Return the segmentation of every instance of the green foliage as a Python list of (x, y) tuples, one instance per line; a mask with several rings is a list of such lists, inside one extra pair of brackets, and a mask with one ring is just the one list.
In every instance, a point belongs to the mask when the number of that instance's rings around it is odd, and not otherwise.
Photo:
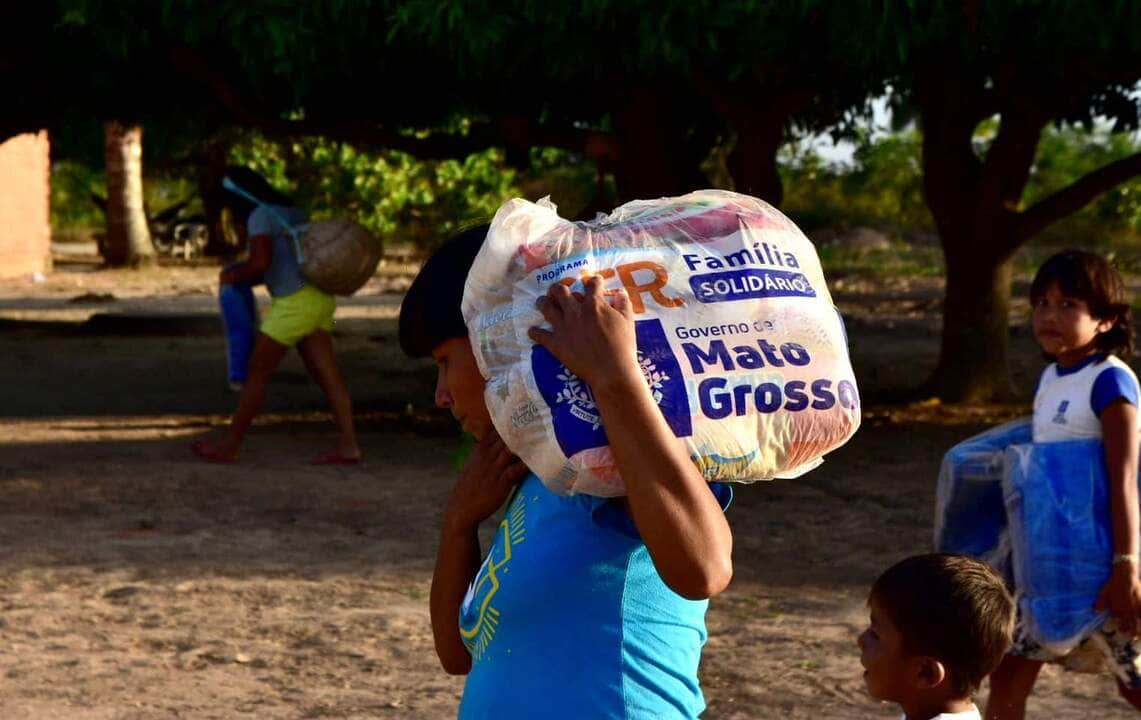
[(58, 161), (52, 164), (51, 173), (50, 220), (54, 230), (63, 231), (82, 228), (87, 229), (101, 228), (104, 223), (103, 212), (92, 199), (92, 195), (104, 196), (106, 192), (104, 174), (101, 168), (97, 170), (76, 161)]
[[(959, 104), (999, 111), (1008, 98), (1030, 98), (1053, 117), (1085, 122), (1101, 111), (1125, 126), (1136, 122), (1138, 103), (1124, 100), (1137, 79), (1141, 4), (1122, 0), (1091, 4), (1069, 0), (962, 3), (955, 0), (854, 0), (842, 4), (814, 0), (577, 0), (556, 4), (519, 0), (333, 0), (304, 3), (258, 0), (245, 2), (60, 0), (51, 7), (50, 39), (40, 53), (59, 74), (26, 85), (42, 93), (12, 100), (13, 107), (43, 107), (53, 97), (66, 97), (70, 122), (115, 111), (176, 132), (148, 135), (148, 155), (161, 139), (167, 156), (189, 156), (178, 137), (201, 138), (236, 120), (253, 124), (303, 118), (309, 129), (339, 137), (465, 135), (490, 143), (502, 140), (488, 130), (505, 117), (522, 118), (552, 131), (546, 141), (581, 149), (576, 131), (614, 129), (628, 98), (639, 92), (662, 93), (673, 103), (657, 116), (669, 127), (671, 152), (700, 158), (734, 134), (725, 117), (789, 103), (788, 127), (853, 129), (870, 98), (891, 81), (898, 106), (915, 99), (924, 74), (935, 67), (958, 83), (926, 95), (973, 99)], [(499, 151), (487, 149), (457, 160), (417, 161), (406, 155), (321, 139), (270, 142), (262, 138), (240, 143), (233, 159), (254, 165), (296, 193), (317, 217), (348, 212), (384, 234), (428, 245), (457, 226), (486, 219), (502, 199), (518, 193), (532, 198), (553, 187), (561, 210), (570, 215), (593, 194), (591, 166), (574, 157), (526, 173), (509, 169)], [(858, 147), (854, 168), (837, 169), (794, 152), (783, 168), (788, 210), (806, 226), (863, 224), (928, 232), (932, 222), (921, 200), (917, 137), (912, 131), (885, 142), (854, 134)], [(1136, 234), (1137, 186), (1125, 185), (1088, 213), (1098, 222), (1125, 216)], [(1045, 166), (1033, 176), (1026, 200), (1062, 177)], [(70, 83), (79, 56), (90, 82)], [(989, 87), (997, 97), (973, 103)]]
[(933, 222), (922, 197), (921, 138), (916, 130), (911, 129), (874, 139), (866, 130), (859, 135), (850, 167), (826, 164), (809, 146), (794, 143), (782, 150), (782, 179), (786, 187), (784, 210), (806, 230), (827, 226), (850, 227), (860, 225), (882, 228), (896, 235), (933, 232)]
[[(518, 196), (534, 199), (550, 194), (564, 216), (573, 218), (592, 198), (597, 186), (593, 166), (565, 151), (549, 147), (532, 149), (529, 172), (520, 172), (504, 164), (501, 152), (492, 149), (458, 160), (422, 161), (396, 151), (364, 152), (348, 144), (315, 137), (278, 143), (257, 132), (244, 132), (232, 147), (230, 161), (250, 166), (296, 197), (317, 218), (350, 215), (387, 238), (429, 248), (457, 229), (489, 219), (504, 200)], [(785, 211), (807, 232), (824, 227), (875, 227), (901, 243), (883, 256), (837, 248), (821, 250), (826, 263), (858, 272), (927, 273), (940, 267), (937, 248), (932, 253), (933, 223), (922, 197), (921, 136), (913, 129), (878, 137), (861, 130), (850, 165), (828, 164), (805, 143), (789, 143), (781, 152), (781, 170), (786, 189)], [(1026, 204), (1071, 183), (1086, 172), (1138, 150), (1138, 140), (1102, 129), (1091, 134), (1071, 127), (1046, 132), (1026, 195)], [(1045, 232), (1038, 245), (1080, 244), (1104, 250), (1141, 245), (1141, 180), (1117, 187), (1088, 207)], [(102, 227), (102, 213), (89, 196), (104, 194), (103, 171), (77, 161), (59, 160), (52, 165), (52, 227)], [(153, 213), (194, 194), (192, 178), (180, 176), (178, 169), (149, 165), (145, 186), (148, 210)], [(987, 143), (989, 125), (979, 127), (979, 143)]]
[(939, 88), (921, 89), (933, 67), (953, 71), (946, 74), (960, 89), (954, 94), (960, 111), (969, 116), (979, 110), (969, 96), (985, 88), (997, 92), (993, 104), (998, 107), (1016, 98), (1022, 103), (1034, 99), (1050, 116), (1092, 127), (1095, 117), (1110, 117), (1120, 130), (1138, 127), (1141, 109), (1133, 91), (1141, 73), (1137, 60), (1141, 55), (1141, 4), (1131, 0), (1104, 0), (1092, 3), (1081, 0), (1012, 0), (966, 3), (956, 0), (849, 0), (842, 9), (861, 36), (862, 53), (869, 55), (868, 65), (881, 68), (893, 85), (898, 120), (907, 119), (917, 93), (938, 97)]
[[(351, 145), (318, 137), (278, 141), (254, 131), (228, 132), (229, 162), (246, 165), (263, 174), (270, 182), (291, 194), (316, 219), (351, 216), (392, 242), (409, 242), (421, 248), (431, 247), (461, 228), (488, 221), (505, 200), (520, 196), (532, 199), (550, 195), (565, 216), (573, 216), (593, 198), (596, 177), (593, 165), (565, 151), (547, 147), (532, 149), (530, 170), (522, 172), (505, 164), (501, 150), (491, 148), (459, 160), (422, 161), (399, 151), (363, 151)], [(105, 218), (92, 196), (105, 195), (105, 181), (98, 153), (84, 152), (101, 139), (93, 135), (80, 144), (79, 137), (69, 143), (83, 159), (56, 160), (52, 169), (52, 225), (57, 230), (101, 230)], [(144, 190), (148, 212), (154, 214), (197, 193), (195, 166), (176, 162), (147, 163)], [(201, 202), (195, 197), (187, 211), (199, 211)]]
[[(826, 164), (806, 143), (793, 143), (783, 148), (781, 171), (786, 190), (783, 210), (804, 230), (866, 226), (881, 230), (894, 240), (891, 250), (858, 250), (839, 246), (818, 248), (822, 261), (830, 270), (876, 275), (925, 274), (942, 271), (942, 259), (937, 246), (927, 240), (935, 237), (935, 227), (922, 195), (921, 136), (914, 128), (872, 139), (865, 130), (858, 138), (851, 165)], [(1141, 261), (1141, 180), (1135, 180), (1112, 189), (1085, 208), (1047, 229), (1015, 258), (1020, 270), (1032, 270), (1044, 257), (1061, 246), (1080, 246), (1114, 254), (1130, 267)], [(1023, 201), (1026, 206), (1072, 183), (1089, 172), (1141, 150), (1141, 139), (1102, 128), (1091, 133), (1073, 127), (1051, 128), (1043, 136)], [(993, 138), (995, 122), (981, 123), (975, 136), (981, 153)]]
[(529, 171), (522, 172), (506, 164), (501, 150), (492, 147), (459, 160), (420, 160), (408, 154), (394, 150), (364, 151), (350, 144), (317, 137), (277, 141), (253, 131), (243, 133), (231, 147), (229, 162), (245, 165), (263, 174), (270, 182), (288, 192), (316, 219), (350, 216), (388, 240), (429, 248), (461, 229), (490, 220), (501, 204), (512, 197), (525, 197), (533, 200), (549, 195), (565, 217), (572, 217), (592, 199), (595, 188), (594, 166), (573, 154), (553, 147), (532, 148)]
[[(1086, 174), (1115, 161), (1141, 151), (1141, 138), (1122, 133), (1113, 134), (1104, 126), (1089, 132), (1068, 126), (1048, 129), (1040, 140), (1038, 156), (1024, 196), (1024, 205), (1028, 206), (1052, 193), (1073, 183)], [(1040, 242), (1051, 244), (1065, 244), (1108, 250), (1116, 246), (1132, 246), (1135, 252), (1141, 244), (1141, 179), (1135, 179), (1110, 190), (1093, 203), (1067, 218), (1048, 228), (1041, 235)]]
[(925, 245), (894, 241), (888, 248), (864, 249), (847, 247), (836, 244), (819, 244), (816, 249), (822, 265), (827, 275), (831, 277), (847, 274), (878, 278), (889, 277), (921, 277), (940, 276), (944, 271), (944, 260), (940, 247), (933, 245)]
[(857, 211), (871, 218), (878, 217), (894, 226), (909, 228), (915, 231), (928, 231), (933, 229), (933, 222), (922, 195), (921, 138), (917, 130), (911, 129), (898, 134), (889, 135), (874, 141), (865, 136), (861, 138), (854, 153), (855, 169), (844, 177), (844, 193), (855, 200), (854, 205)]
[(289, 192), (316, 219), (348, 215), (387, 239), (412, 242), (421, 246), (432, 246), (460, 228), (489, 220), (499, 205), (517, 193), (517, 172), (505, 165), (500, 150), (488, 149), (459, 160), (421, 161), (398, 151), (365, 152), (346, 143), (320, 138), (307, 138), (277, 143), (258, 133), (249, 133), (244, 141), (232, 147), (230, 161), (248, 166), (266, 176), (271, 183)]
[[(54, 231), (66, 233), (81, 231), (101, 231), (105, 223), (104, 213), (96, 199), (106, 197), (106, 183), (103, 168), (73, 160), (62, 160), (52, 163), (51, 174), (50, 221)], [(192, 179), (171, 173), (152, 173), (144, 177), (144, 202), (147, 215), (154, 215), (175, 204), (190, 199), (184, 212), (201, 212), (201, 202), (194, 196), (197, 189)]]

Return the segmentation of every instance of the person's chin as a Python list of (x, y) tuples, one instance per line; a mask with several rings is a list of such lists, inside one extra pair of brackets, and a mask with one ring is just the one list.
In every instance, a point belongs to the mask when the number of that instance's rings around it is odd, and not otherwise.
[(880, 700), (881, 698), (874, 689), (872, 685), (870, 676), (868, 671), (866, 669), (863, 673), (863, 680), (866, 691), (869, 697), (876, 700)]
[(457, 416), (456, 420), (463, 432), (470, 435), (474, 436), (478, 442), (481, 438), (481, 433), (476, 432), (476, 430), (471, 427), (466, 416)]

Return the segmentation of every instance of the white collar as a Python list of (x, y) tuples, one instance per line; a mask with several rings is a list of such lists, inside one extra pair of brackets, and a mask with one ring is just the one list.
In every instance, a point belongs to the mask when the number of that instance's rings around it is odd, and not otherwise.
[[(977, 706), (972, 705), (969, 710), (956, 713), (943, 713), (928, 719), (931, 720), (982, 720)], [(903, 715), (901, 720), (908, 720), (907, 716)]]

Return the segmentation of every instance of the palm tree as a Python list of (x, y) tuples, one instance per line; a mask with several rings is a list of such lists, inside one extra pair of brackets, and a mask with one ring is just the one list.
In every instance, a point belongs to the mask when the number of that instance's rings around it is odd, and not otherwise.
[(111, 266), (139, 266), (155, 263), (155, 251), (151, 238), (144, 209), (142, 175), (142, 128), (138, 126), (125, 126), (116, 120), (105, 125), (105, 153), (107, 196), (107, 228), (106, 241), (103, 249), (105, 262)]

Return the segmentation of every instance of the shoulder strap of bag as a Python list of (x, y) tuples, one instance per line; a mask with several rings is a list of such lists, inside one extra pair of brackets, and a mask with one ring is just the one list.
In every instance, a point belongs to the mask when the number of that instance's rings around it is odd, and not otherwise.
[(227, 177), (223, 177), (222, 187), (252, 202), (258, 207), (265, 208), (291, 236), (299, 266), (304, 264), (304, 255), (301, 244), (299, 231), (270, 205), (264, 203), (259, 199), (243, 189)]

